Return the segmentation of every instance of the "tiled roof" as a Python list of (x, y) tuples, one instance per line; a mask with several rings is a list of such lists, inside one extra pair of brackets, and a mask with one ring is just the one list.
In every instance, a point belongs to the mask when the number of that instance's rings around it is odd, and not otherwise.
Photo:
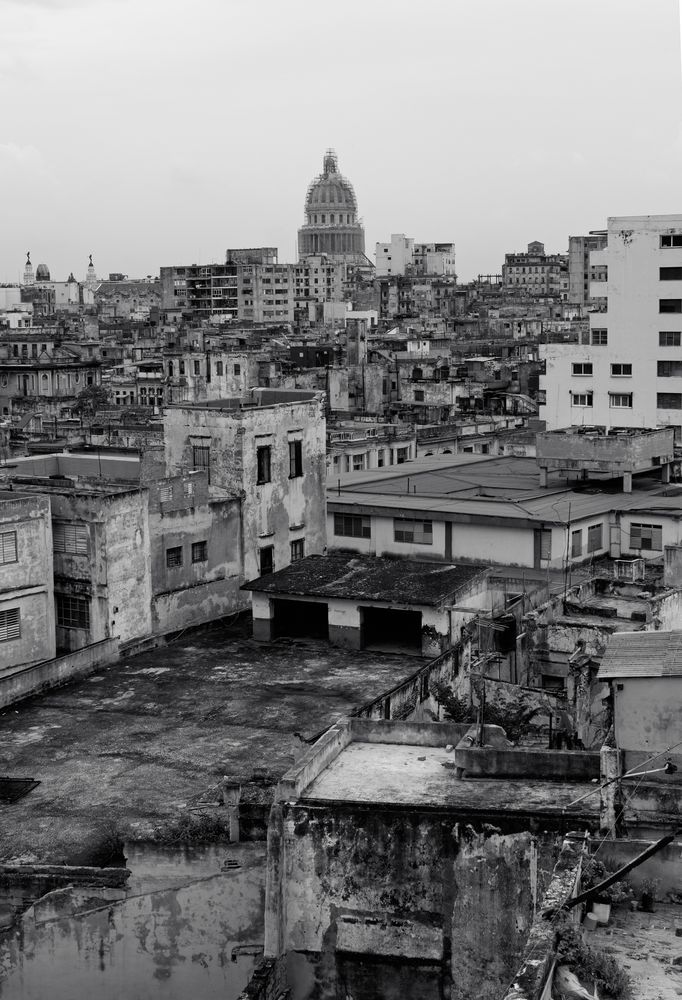
[(682, 676), (682, 631), (666, 631), (652, 632), (641, 631), (616, 633), (611, 637), (599, 669), (598, 680), (633, 677), (645, 677)]

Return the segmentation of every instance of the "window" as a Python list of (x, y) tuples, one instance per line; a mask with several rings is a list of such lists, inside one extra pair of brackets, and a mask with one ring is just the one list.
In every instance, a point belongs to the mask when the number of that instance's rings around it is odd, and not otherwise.
[(433, 545), (432, 526), (432, 522), (410, 519), (402, 519), (396, 518), (394, 521), (394, 542)]
[(678, 393), (657, 393), (657, 409), (682, 409), (682, 394)]
[(576, 558), (582, 555), (582, 529), (578, 529), (571, 532), (571, 557)]
[(572, 375), (577, 376), (592, 376), (593, 372), (593, 364), (588, 362), (572, 363)]
[(357, 515), (350, 515), (334, 513), (334, 534), (337, 536), (371, 539), (371, 518), (367, 516)]
[(192, 543), (191, 550), (191, 557), (192, 563), (206, 562), (208, 558), (207, 551), (207, 542), (206, 540)]
[(223, 362), (218, 360), (215, 364), (215, 368), (216, 376), (223, 376)]
[(261, 549), (259, 554), (260, 568), (260, 576), (274, 572), (274, 546), (268, 546)]
[(15, 530), (10, 532), (4, 532), (0, 533), (0, 564), (17, 563), (17, 538)]
[(166, 548), (166, 564), (167, 568), (181, 567), (183, 564), (183, 554), (181, 546)]
[(593, 392), (590, 392), (584, 393), (577, 393), (575, 392), (571, 393), (571, 405), (583, 407), (593, 407)]
[(632, 400), (633, 396), (632, 393), (623, 394), (613, 393), (609, 393), (609, 404), (610, 408), (632, 408)]
[(600, 524), (589, 526), (587, 533), (587, 552), (590, 553), (594, 552), (602, 548), (602, 525)]
[(179, 360), (179, 374), (184, 376), (185, 372), (185, 364), (183, 360)]
[(271, 446), (261, 446), (257, 448), (257, 484), (265, 484), (271, 481)]
[(668, 234), (660, 236), (660, 248), (671, 248), (682, 247), (682, 234)]
[(20, 608), (8, 608), (10, 609), (0, 610), (0, 642), (13, 640), (21, 637), (20, 616)]
[(290, 464), (289, 478), (297, 478), (303, 476), (302, 459), (302, 440), (289, 441), (289, 466)]
[(238, 377), (241, 373), (241, 365), (239, 364), (235, 364), (234, 367), (234, 375)]
[(194, 496), (195, 490), (195, 486), (194, 482), (189, 481), (184, 483), (184, 495), (186, 498), (190, 498)]
[(632, 377), (632, 363), (613, 363), (611, 366), (611, 375), (614, 377)]
[(416, 402), (420, 402), (424, 401), (424, 390), (414, 390), (414, 399)]
[(291, 554), (291, 562), (297, 561), (304, 558), (304, 539), (293, 540), (290, 544)]
[(659, 346), (668, 347), (680, 347), (682, 344), (682, 333), (679, 331), (661, 331), (659, 334)]
[(594, 346), (605, 346), (608, 342), (608, 333), (606, 329), (596, 329), (596, 328), (591, 331), (591, 344)]
[(671, 377), (682, 374), (682, 362), (672, 361), (657, 361), (657, 377)]
[(159, 486), (159, 502), (167, 502), (172, 500), (173, 496), (173, 488), (172, 484), (168, 483)]
[(632, 549), (662, 551), (662, 526), (657, 524), (631, 523), (630, 528), (630, 546)]
[(56, 623), (58, 627), (86, 629), (90, 628), (89, 602), (88, 598), (82, 598), (65, 595), (55, 594), (56, 608)]
[(73, 523), (54, 521), (53, 526), (53, 548), (55, 552), (60, 552), (78, 554), (88, 554), (88, 534), (87, 525), (83, 523)]
[(192, 449), (193, 465), (194, 470), (206, 471), (208, 475), (208, 481), (210, 484), (210, 445), (193, 445)]
[(193, 363), (193, 367), (194, 375), (200, 375), (200, 363), (197, 359)]
[(174, 373), (174, 366), (172, 361), (168, 363), (168, 375), (169, 377), (173, 377)]
[(682, 299), (659, 299), (659, 313), (682, 313)]
[(659, 280), (682, 280), (682, 267), (674, 266), (659, 267)]

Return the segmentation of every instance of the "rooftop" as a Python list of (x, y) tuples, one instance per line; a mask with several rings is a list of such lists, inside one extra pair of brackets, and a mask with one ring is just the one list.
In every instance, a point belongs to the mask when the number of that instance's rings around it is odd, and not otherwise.
[(563, 816), (573, 822), (598, 818), (599, 804), (594, 795), (575, 806), (568, 807), (576, 798), (595, 787), (588, 783), (501, 779), (457, 779), (454, 767), (454, 753), (446, 750), (445, 745), (432, 746), (386, 743), (354, 742), (344, 748), (301, 793), (301, 800), (308, 802), (340, 801), (358, 804), (451, 810), (469, 815), (503, 813), (517, 818)]
[(672, 902), (656, 902), (654, 913), (632, 911), (622, 906), (616, 908), (608, 926), (599, 926), (590, 935), (588, 941), (593, 948), (609, 952), (630, 976), (633, 996), (655, 1000), (677, 1000), (682, 992), (682, 966), (674, 964), (676, 947), (675, 929), (682, 919), (682, 906)]
[(181, 808), (216, 797), (215, 786), (225, 776), (242, 784), (242, 802), (269, 803), (271, 788), (309, 746), (301, 739), (313, 737), (347, 713), (393, 687), (425, 663), (420, 657), (342, 650), (311, 641), (262, 644), (243, 635), (243, 625), (194, 635), (153, 651), (129, 657), (84, 679), (6, 709), (0, 717), (0, 755), (3, 773), (10, 777), (33, 777), (41, 783), (24, 798), (4, 808), (0, 836), (0, 859), (60, 863), (87, 863), (113, 829), (143, 840), (154, 828), (175, 821)]
[(612, 637), (608, 645), (600, 666), (598, 680), (606, 680), (618, 678), (677, 676), (682, 678), (682, 631), (670, 631), (648, 632), (622, 632)]
[(436, 606), (451, 598), (456, 592), (486, 571), (485, 566), (473, 564), (462, 565), (362, 556), (352, 553), (333, 552), (323, 556), (311, 556), (296, 561), (286, 568), (243, 585), (243, 589), (273, 594), (289, 594), (382, 602)]

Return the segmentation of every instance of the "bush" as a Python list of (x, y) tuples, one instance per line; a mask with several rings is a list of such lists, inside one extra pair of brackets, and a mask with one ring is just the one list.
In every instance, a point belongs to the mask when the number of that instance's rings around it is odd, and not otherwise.
[(629, 1000), (632, 995), (631, 981), (626, 971), (621, 967), (613, 956), (601, 951), (597, 951), (584, 942), (580, 927), (575, 925), (566, 917), (562, 917), (558, 928), (557, 963), (567, 965), (583, 984), (592, 989), (596, 985), (599, 996), (613, 1000)]

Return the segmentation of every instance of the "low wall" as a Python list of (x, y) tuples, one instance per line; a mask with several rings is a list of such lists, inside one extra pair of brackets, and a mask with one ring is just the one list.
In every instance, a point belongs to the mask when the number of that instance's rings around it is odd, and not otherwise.
[(85, 676), (101, 666), (114, 662), (119, 659), (119, 641), (117, 637), (107, 639), (68, 653), (60, 657), (26, 667), (15, 668), (0, 674), (0, 709), (8, 706), (47, 689), (59, 686), (77, 678)]
[[(522, 962), (510, 988), (503, 996), (503, 1000), (545, 1000), (551, 996), (551, 978), (555, 966), (556, 934), (554, 923), (543, 916), (543, 910), (560, 908), (568, 899), (578, 894), (585, 847), (584, 837), (569, 835), (565, 840), (551, 880), (530, 931)], [(578, 920), (579, 908), (573, 910), (574, 919)]]
[(455, 765), (463, 770), (462, 778), (532, 778), (538, 780), (588, 782), (600, 777), (600, 756), (599, 752), (542, 750), (518, 748), (503, 749), (492, 747), (462, 746), (455, 749)]
[[(666, 846), (625, 876), (637, 893), (645, 879), (659, 880), (656, 898), (664, 900), (668, 893), (682, 894), (682, 868), (680, 864), (680, 852), (682, 837), (678, 837), (677, 841)], [(652, 845), (649, 840), (614, 840), (606, 839), (602, 841), (594, 841), (591, 846), (594, 852), (598, 851), (598, 858), (610, 871), (616, 871)]]
[(363, 718), (350, 718), (352, 740), (358, 742), (397, 744), (417, 746), (429, 746), (444, 747), (448, 745), (455, 747), (471, 728), (471, 723), (402, 721), (396, 720), (383, 720), (379, 721)]
[(440, 684), (450, 685), (457, 675), (461, 653), (460, 647), (455, 647), (430, 661), (400, 684), (352, 712), (353, 717), (361, 717), (375, 720), (390, 719), (406, 720), (412, 717), (425, 717), (432, 720), (438, 718), (439, 707), (432, 693), (433, 688)]
[(342, 719), (326, 731), (304, 755), (295, 766), (289, 769), (278, 784), (275, 794), (275, 801), (293, 800), (298, 797), (302, 792), (352, 740), (350, 724), (349, 719)]

